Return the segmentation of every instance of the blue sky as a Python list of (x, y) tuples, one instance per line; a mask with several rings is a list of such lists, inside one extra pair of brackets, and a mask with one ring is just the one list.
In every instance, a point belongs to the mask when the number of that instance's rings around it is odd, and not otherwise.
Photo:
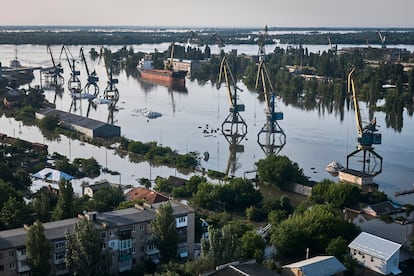
[(265, 25), (273, 27), (414, 27), (414, 17), (412, 13), (414, 6), (414, 0), (349, 0), (345, 1), (329, 0), (298, 0), (294, 1), (280, 0), (157, 0), (121, 0), (115, 1), (95, 0), (2, 0), (0, 25), (113, 25), (148, 26), (237, 27), (261, 27)]

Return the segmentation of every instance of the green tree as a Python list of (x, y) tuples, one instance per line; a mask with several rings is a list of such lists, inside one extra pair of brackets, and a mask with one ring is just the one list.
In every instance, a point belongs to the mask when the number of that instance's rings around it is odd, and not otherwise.
[(16, 199), (15, 197), (10, 197), (7, 201), (3, 206), (2, 211), (1, 209), (0, 216), (1, 222), (5, 227), (9, 229), (16, 228), (20, 227), (26, 222), (27, 218), (28, 209), (26, 204), (21, 200)]
[(154, 241), (160, 251), (162, 261), (167, 264), (170, 260), (175, 258), (177, 254), (178, 238), (178, 233), (176, 227), (176, 221), (173, 215), (173, 209), (169, 201), (166, 203), (161, 205), (157, 211), (156, 217), (152, 223), (152, 228), (154, 232)]
[(226, 225), (221, 229), (216, 229), (210, 225), (208, 228), (208, 240), (202, 239), (202, 257), (212, 257), (216, 266), (222, 264), (230, 262), (239, 258), (241, 249), (241, 245), (240, 238), (236, 233), (232, 231), (233, 227)]
[(265, 247), (265, 242), (263, 238), (255, 231), (252, 230), (247, 232), (241, 237), (241, 256), (245, 258), (251, 258), (256, 257), (255, 254), (256, 250), (261, 250), (262, 254), (263, 255)]
[(43, 224), (39, 221), (36, 221), (29, 229), (27, 235), (26, 242), (27, 256), (27, 260), (28, 264), (31, 268), (32, 275), (37, 276), (48, 275), (51, 268), (49, 263), (50, 253), (50, 245), (49, 241), (45, 237)]
[(40, 189), (34, 196), (31, 204), (36, 216), (40, 221), (45, 222), (50, 220), (51, 218), (51, 213), (54, 207), (56, 206), (58, 197), (54, 194), (48, 189)]
[(114, 187), (105, 187), (101, 189), (100, 189), (95, 193), (93, 199), (89, 202), (93, 203), (94, 210), (101, 212), (115, 210), (122, 201), (124, 201), (124, 196), (122, 190), (122, 189)]
[(273, 155), (261, 160), (256, 163), (258, 175), (261, 180), (272, 185), (274, 185), (280, 188), (286, 188), (290, 184), (295, 182), (298, 183), (306, 183), (307, 179), (304, 175), (302, 169), (300, 169), (297, 163), (291, 161), (288, 157), (284, 156)]
[(104, 275), (108, 272), (110, 260), (108, 260), (109, 256), (106, 251), (102, 251), (102, 242), (99, 231), (96, 227), (93, 222), (85, 218), (79, 220), (76, 224), (73, 233), (67, 232), (66, 235), (67, 243), (66, 247), (67, 247), (66, 257), (67, 267), (70, 273), (74, 275)]
[(341, 236), (331, 240), (328, 245), (325, 251), (329, 255), (335, 256), (338, 260), (342, 261), (344, 257), (345, 253), (346, 255), (348, 251), (348, 244), (346, 240)]
[(60, 220), (64, 219), (71, 218), (75, 215), (74, 200), (74, 194), (72, 185), (70, 181), (61, 180), (59, 183), (59, 196), (57, 204), (54, 210), (53, 211), (52, 218), (55, 220)]
[(359, 231), (356, 226), (343, 220), (341, 216), (331, 206), (325, 205), (315, 205), (302, 213), (295, 213), (287, 219), (272, 228), (271, 242), (278, 248), (278, 252), (288, 257), (296, 257), (303, 256), (306, 248), (311, 248), (313, 252), (320, 253), (324, 253), (330, 242), (339, 236), (343, 236), (347, 241), (351, 241), (355, 237)]

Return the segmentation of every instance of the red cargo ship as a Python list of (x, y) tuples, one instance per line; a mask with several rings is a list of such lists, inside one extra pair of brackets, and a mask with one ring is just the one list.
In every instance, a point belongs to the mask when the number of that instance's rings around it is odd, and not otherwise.
[(175, 71), (167, 69), (153, 69), (153, 61), (147, 58), (142, 58), (137, 67), (140, 74), (140, 77), (145, 80), (152, 81), (159, 83), (165, 84), (167, 86), (172, 86), (176, 85), (185, 86), (185, 79), (187, 72), (183, 70)]

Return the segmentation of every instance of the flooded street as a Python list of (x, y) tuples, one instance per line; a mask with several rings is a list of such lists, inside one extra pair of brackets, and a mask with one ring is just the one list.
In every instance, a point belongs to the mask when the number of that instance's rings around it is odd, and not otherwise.
[[(224, 85), (219, 89), (210, 83), (202, 84), (187, 79), (185, 92), (177, 91), (170, 88), (141, 82), (121, 72), (117, 87), (120, 93), (120, 98), (113, 116), (113, 123), (121, 127), (121, 135), (134, 140), (145, 142), (153, 141), (176, 150), (180, 153), (197, 152), (201, 155), (205, 152), (209, 152), (209, 159), (201, 163), (201, 167), (228, 173), (229, 175), (244, 176), (246, 172), (254, 170), (256, 162), (266, 156), (257, 142), (257, 134), (265, 123), (264, 103), (258, 100), (256, 91), (250, 91), (240, 82), (238, 86), (244, 90), (239, 95), (240, 100), (245, 106), (246, 112), (239, 113), (247, 123), (247, 135), (240, 143), (242, 150), (233, 154), (229, 151), (230, 144), (221, 133), (221, 124), (229, 113), (227, 89)], [(345, 109), (343, 121), (337, 114), (321, 110), (304, 110), (285, 104), (279, 99), (276, 106), (284, 113), (284, 119), (279, 123), (287, 136), (285, 145), (279, 154), (285, 155), (298, 164), (311, 179), (317, 181), (327, 178), (337, 180), (325, 171), (326, 165), (335, 160), (346, 166), (346, 155), (355, 149), (357, 134), (354, 111)], [(105, 178), (115, 183), (138, 185), (138, 179), (143, 177), (153, 179), (157, 176), (167, 177), (173, 175), (184, 177), (174, 169), (163, 167), (152, 167), (147, 162), (137, 163), (130, 163), (127, 157), (121, 158), (112, 151), (61, 137), (60, 141), (48, 141), (41, 133), (38, 128), (25, 126), (13, 119), (0, 117), (0, 132), (29, 141), (49, 144), (49, 153), (58, 152), (72, 159), (79, 157), (86, 158), (93, 156), (102, 166), (121, 173), (120, 177), (103, 174), (96, 180)], [(384, 158), (383, 171), (376, 179), (380, 189), (385, 191), (392, 198), (395, 192), (411, 188), (414, 181), (414, 165), (412, 161), (414, 154), (414, 119), (404, 112), (404, 125), (400, 133), (386, 127), (384, 113), (375, 113), (382, 136), (382, 144), (377, 146), (375, 150)], [(57, 104), (55, 108), (106, 122), (109, 115), (108, 106), (104, 104), (88, 109), (88, 100), (78, 100), (75, 107), (70, 105), (72, 100), (67, 90), (67, 83), (70, 73), (67, 60), (63, 59), (59, 61), (64, 66), (65, 90), (60, 96), (49, 90), (45, 91), (46, 99)], [(18, 47), (17, 57), (24, 66), (51, 66), (51, 59), (44, 45), (23, 45)], [(100, 97), (105, 89), (107, 78), (103, 63), (98, 64), (98, 60), (92, 61), (86, 55), (89, 68), (96, 71), (99, 77)], [(0, 60), (5, 67), (14, 58), (16, 46), (11, 45), (0, 45)], [(136, 111), (143, 108), (161, 113), (161, 117), (150, 119), (141, 115)], [(86, 74), (84, 64), (80, 62), (75, 64), (80, 72), (82, 85), (86, 84)], [(414, 195), (406, 195), (396, 198), (401, 203), (414, 203)], [(154, 45), (134, 46), (134, 51), (153, 51)], [(52, 46), (52, 53), (57, 61), (62, 46)], [(80, 46), (68, 46), (74, 57), (78, 57)], [(40, 83), (39, 74), (37, 70), (32, 86)], [(361, 104), (364, 120), (368, 118), (367, 109)], [(99, 46), (83, 46), (86, 53), (93, 47), (99, 51)], [(248, 44), (250, 55), (256, 47)], [(156, 48), (162, 52), (169, 44)], [(88, 179), (74, 181), (75, 186)], [(241, 53), (246, 45), (237, 50)], [(111, 46), (114, 51), (119, 47)]]

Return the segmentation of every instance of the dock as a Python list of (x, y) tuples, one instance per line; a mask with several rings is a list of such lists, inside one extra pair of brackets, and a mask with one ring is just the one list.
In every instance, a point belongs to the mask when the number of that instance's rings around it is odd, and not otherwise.
[(399, 196), (403, 195), (410, 194), (414, 193), (414, 188), (410, 189), (401, 191), (395, 192), (395, 196)]

